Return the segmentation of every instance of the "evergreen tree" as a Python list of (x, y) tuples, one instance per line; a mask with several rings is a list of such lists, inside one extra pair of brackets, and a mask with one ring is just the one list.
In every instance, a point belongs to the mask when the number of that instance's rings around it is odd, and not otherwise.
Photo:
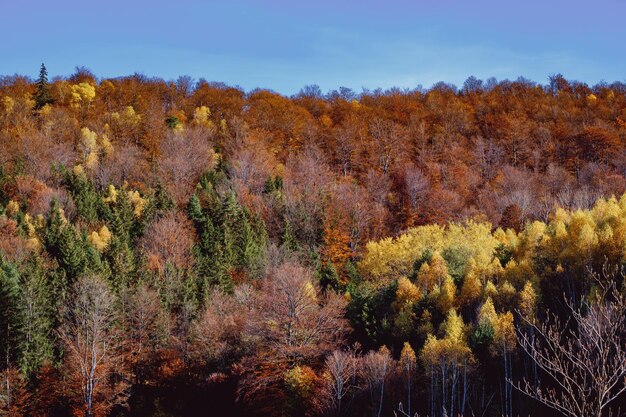
[(52, 104), (54, 101), (50, 92), (47, 75), (47, 70), (44, 64), (42, 62), (39, 77), (36, 83), (35, 104), (35, 109), (39, 110), (48, 104)]
[(3, 256), (0, 255), (0, 356), (0, 369), (4, 369), (16, 361), (19, 356), (18, 346), (21, 345), (20, 340), (21, 328), (23, 321), (21, 316), (19, 294), (20, 290), (19, 285), (19, 273), (16, 267), (12, 264), (4, 260)]
[(93, 223), (98, 220), (99, 215), (104, 209), (102, 199), (95, 189), (92, 182), (82, 173), (76, 173), (68, 171), (65, 176), (65, 185), (72, 196), (78, 213), (86, 222)]
[(21, 275), (20, 289), (21, 315), (23, 319), (21, 344), (20, 349), (21, 353), (20, 366), (25, 375), (30, 376), (39, 370), (42, 364), (53, 359), (54, 353), (54, 342), (53, 337), (54, 333), (55, 317), (58, 313), (60, 304), (57, 292), (53, 286), (54, 281), (46, 272), (44, 264), (40, 257), (35, 256), (27, 262)]
[(281, 248), (282, 248), (289, 252), (295, 252), (299, 251), (300, 247), (290, 222), (286, 217), (284, 220), (284, 228), (283, 233), (281, 239)]

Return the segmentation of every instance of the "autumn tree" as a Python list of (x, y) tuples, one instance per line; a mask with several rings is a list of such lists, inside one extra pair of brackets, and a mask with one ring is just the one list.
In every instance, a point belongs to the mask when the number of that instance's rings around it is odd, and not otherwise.
[(413, 385), (417, 368), (417, 360), (415, 352), (409, 343), (405, 342), (403, 346), (398, 364), (401, 373), (405, 381), (406, 387), (406, 413), (411, 416), (411, 402)]
[(344, 336), (346, 323), (342, 317), (345, 302), (341, 297), (333, 294), (321, 295), (313, 284), (311, 272), (291, 260), (269, 271), (254, 307), (246, 332), (258, 344), (257, 355), (247, 360), (247, 373), (240, 391), (244, 399), (270, 400), (272, 412), (278, 412), (277, 404), (271, 402), (271, 398), (279, 401), (286, 394), (283, 387), (285, 373), (295, 366), (311, 364), (336, 348)]
[(31, 393), (28, 391), (26, 378), (14, 367), (9, 367), (0, 372), (0, 417), (25, 417), (29, 415), (31, 408), (30, 399), (31, 401)]
[(362, 365), (364, 369), (364, 376), (369, 388), (372, 400), (372, 415), (376, 417), (380, 417), (383, 411), (385, 394), (385, 386), (395, 367), (395, 363), (387, 346), (383, 346), (377, 351), (371, 351), (362, 358)]
[(571, 301), (566, 301), (572, 323), (564, 323), (552, 314), (544, 323), (521, 316), (526, 325), (532, 327), (533, 333), (518, 331), (520, 347), (526, 352), (549, 379), (542, 384), (536, 386), (526, 378), (514, 385), (518, 390), (566, 416), (578, 416), (585, 415), (601, 417), (611, 406), (614, 400), (626, 391), (626, 347), (623, 342), (626, 331), (626, 299), (622, 291), (617, 288), (614, 279), (618, 276), (605, 272), (603, 278), (598, 280), (598, 288), (591, 294), (590, 298), (579, 305)]
[(150, 375), (150, 366), (161, 348), (165, 347), (170, 330), (168, 317), (162, 306), (158, 293), (143, 282), (135, 287), (125, 290), (121, 296), (122, 314), (121, 328), (123, 338), (122, 345), (124, 362), (130, 367), (135, 383), (142, 384)]
[(97, 276), (87, 276), (78, 280), (73, 288), (73, 293), (64, 313), (64, 318), (59, 334), (64, 350), (64, 372), (73, 408), (75, 414), (90, 417), (105, 416), (114, 406), (125, 406), (128, 396), (128, 385), (125, 379), (125, 374), (121, 360), (121, 343), (115, 324), (114, 300), (105, 282)]
[(454, 310), (450, 310), (443, 326), (444, 336), (441, 340), (430, 334), (420, 354), (430, 380), (430, 401), (431, 415), (435, 416), (459, 413), (464, 414), (467, 400), (468, 384), (467, 375), (473, 364), (474, 358), (470, 349), (465, 340), (465, 332), (463, 320)]
[(358, 374), (359, 373), (357, 352), (353, 350), (345, 351), (339, 350), (335, 350), (325, 358), (325, 364), (328, 375), (328, 381), (330, 394), (329, 397), (329, 407), (335, 414), (340, 416), (349, 408), (350, 404), (346, 404), (346, 400), (349, 400), (351, 396), (353, 397), (359, 389)]

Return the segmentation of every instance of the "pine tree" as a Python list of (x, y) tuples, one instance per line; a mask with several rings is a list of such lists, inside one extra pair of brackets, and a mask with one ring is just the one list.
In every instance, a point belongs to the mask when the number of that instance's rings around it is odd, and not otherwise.
[(286, 217), (284, 220), (284, 230), (281, 239), (281, 248), (282, 248), (289, 252), (296, 252), (300, 249), (299, 244), (296, 237), (290, 222)]
[(20, 348), (21, 354), (19, 361), (20, 366), (25, 375), (30, 376), (37, 372), (44, 363), (52, 360), (54, 352), (54, 330), (55, 314), (58, 314), (60, 303), (53, 286), (54, 282), (46, 272), (43, 260), (36, 255), (27, 262), (21, 275), (20, 290), (21, 315), (23, 319), (21, 344)]
[(39, 77), (36, 83), (35, 104), (35, 109), (39, 110), (48, 104), (52, 104), (54, 101), (50, 92), (48, 82), (47, 74), (47, 70), (44, 64), (42, 62)]
[(20, 277), (17, 268), (0, 256), (0, 359), (0, 369), (8, 368), (19, 356), (18, 348), (21, 344), (20, 342), (21, 328), (23, 321), (21, 317), (19, 294), (20, 291), (19, 284)]

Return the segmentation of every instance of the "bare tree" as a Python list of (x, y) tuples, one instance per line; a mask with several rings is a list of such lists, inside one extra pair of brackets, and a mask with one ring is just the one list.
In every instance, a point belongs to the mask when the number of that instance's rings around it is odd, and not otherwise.
[(147, 365), (160, 348), (164, 347), (169, 331), (168, 317), (163, 308), (157, 292), (142, 282), (136, 287), (126, 291), (120, 296), (122, 305), (125, 361), (131, 366), (134, 378), (137, 383), (144, 383)]
[(215, 167), (217, 158), (211, 147), (210, 139), (198, 130), (188, 130), (184, 134), (174, 133), (170, 134), (161, 144), (160, 150), (161, 156), (156, 161), (156, 171), (157, 179), (163, 181), (166, 188), (178, 205), (183, 206), (187, 201), (188, 196), (192, 193), (195, 186), (202, 173)]
[(267, 414), (275, 412), (279, 401), (284, 397), (283, 384), (285, 373), (297, 366), (312, 364), (318, 361), (322, 362), (324, 356), (337, 348), (341, 343), (346, 331), (347, 324), (343, 318), (345, 301), (341, 296), (334, 294), (323, 296), (312, 284), (312, 272), (292, 261), (288, 261), (269, 272), (256, 299), (243, 337), (256, 343), (257, 354), (245, 359), (243, 364), (247, 372), (240, 388), (240, 394), (247, 400), (259, 401), (257, 409)]
[(97, 276), (83, 277), (76, 282), (71, 300), (64, 313), (64, 322), (59, 332), (65, 351), (65, 361), (64, 370), (69, 392), (74, 404), (74, 414), (89, 417), (105, 414), (116, 405), (125, 405), (128, 397), (128, 386), (123, 375), (119, 334), (114, 327), (114, 301), (105, 283)]
[[(573, 417), (588, 416), (600, 417), (609, 407), (612, 401), (626, 391), (626, 295), (618, 290), (615, 283), (618, 274), (611, 273), (605, 267), (602, 280), (595, 274), (599, 287), (591, 296), (589, 300), (577, 305), (570, 301), (566, 302), (569, 312), (568, 322), (563, 322), (553, 315), (544, 323), (538, 323), (520, 314), (522, 321), (533, 331), (525, 332), (518, 329), (519, 341), (521, 347), (534, 361), (541, 370), (552, 379), (552, 383), (542, 388), (540, 383), (536, 385), (525, 379), (513, 385), (521, 392), (558, 411), (564, 415)], [(622, 271), (621, 279), (625, 277)]]
[(329, 376), (328, 380), (330, 393), (329, 397), (330, 403), (330, 407), (337, 415), (341, 415), (344, 403), (344, 398), (354, 391), (358, 389), (357, 382), (357, 359), (355, 350), (346, 351), (336, 350), (328, 355), (325, 361), (327, 371)]
[(384, 401), (385, 384), (395, 367), (395, 363), (388, 349), (384, 346), (378, 351), (371, 351), (361, 359), (363, 360), (364, 375), (369, 387), (372, 400), (374, 407), (373, 412), (373, 416), (380, 417), (383, 409)]

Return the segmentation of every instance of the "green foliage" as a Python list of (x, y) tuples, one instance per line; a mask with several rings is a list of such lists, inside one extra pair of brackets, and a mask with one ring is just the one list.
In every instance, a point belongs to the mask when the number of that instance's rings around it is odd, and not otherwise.
[(3, 369), (7, 361), (15, 363), (19, 354), (18, 347), (21, 343), (21, 332), (24, 321), (21, 310), (20, 301), (20, 276), (16, 266), (6, 261), (0, 253), (0, 352), (3, 362), (0, 369)]
[(79, 216), (87, 222), (92, 223), (96, 222), (104, 208), (104, 205), (100, 196), (95, 189), (92, 182), (86, 177), (84, 173), (78, 173), (66, 170), (65, 175), (64, 184), (72, 196)]
[(368, 285), (349, 288), (350, 293), (350, 302), (347, 307), (346, 316), (351, 322), (353, 329), (353, 337), (362, 344), (364, 348), (370, 349), (375, 349), (383, 345), (391, 345), (393, 325), (393, 313), (392, 304), (396, 294), (397, 286), (397, 282), (392, 282), (385, 286), (379, 287)]
[(296, 237), (290, 222), (286, 217), (284, 220), (284, 226), (283, 233), (281, 237), (281, 247), (287, 252), (296, 253), (300, 250), (300, 246), (298, 241)]
[(512, 248), (507, 246), (503, 244), (501, 244), (496, 247), (495, 254), (495, 256), (499, 261), (502, 266), (506, 266), (507, 263), (511, 260), (513, 256), (513, 252)]
[(178, 117), (174, 116), (170, 116), (165, 119), (165, 123), (168, 128), (173, 129), (174, 129), (181, 125), (181, 123)]
[(328, 261), (326, 262), (321, 262), (316, 271), (317, 278), (321, 288), (324, 290), (330, 289), (334, 291), (339, 291), (341, 286), (338, 274), (336, 269), (332, 262)]
[(40, 73), (36, 83), (36, 90), (34, 98), (35, 100), (35, 109), (38, 110), (42, 108), (46, 105), (54, 102), (52, 95), (49, 88), (48, 80), (47, 76), (48, 76), (47, 70), (44, 64), (42, 62), (40, 70)]
[(21, 308), (23, 320), (21, 331), (23, 336), (20, 347), (20, 367), (25, 374), (30, 376), (36, 373), (45, 362), (52, 362), (54, 358), (55, 329), (60, 319), (60, 313), (63, 287), (61, 283), (57, 282), (55, 275), (47, 272), (42, 259), (35, 255), (24, 265), (20, 285)]
[(411, 276), (411, 280), (416, 280), (418, 275), (418, 273), (423, 264), (427, 264), (430, 263), (431, 259), (432, 259), (433, 253), (430, 249), (426, 249), (418, 259), (417, 258), (413, 264), (413, 266)]
[(188, 216), (193, 222), (199, 237), (199, 241), (195, 248), (197, 276), (201, 279), (200, 287), (205, 294), (212, 286), (217, 285), (228, 291), (232, 290), (232, 274), (244, 273), (253, 278), (260, 276), (263, 270), (268, 239), (266, 228), (262, 220), (252, 214), (240, 205), (233, 191), (228, 190), (221, 194), (216, 191), (217, 187), (228, 183), (228, 179), (221, 173), (213, 171), (203, 175), (199, 185), (200, 193), (191, 197), (188, 206)]
[(462, 282), (470, 256), (469, 251), (465, 248), (452, 246), (443, 250), (442, 255), (446, 262), (449, 273), (457, 284)]

